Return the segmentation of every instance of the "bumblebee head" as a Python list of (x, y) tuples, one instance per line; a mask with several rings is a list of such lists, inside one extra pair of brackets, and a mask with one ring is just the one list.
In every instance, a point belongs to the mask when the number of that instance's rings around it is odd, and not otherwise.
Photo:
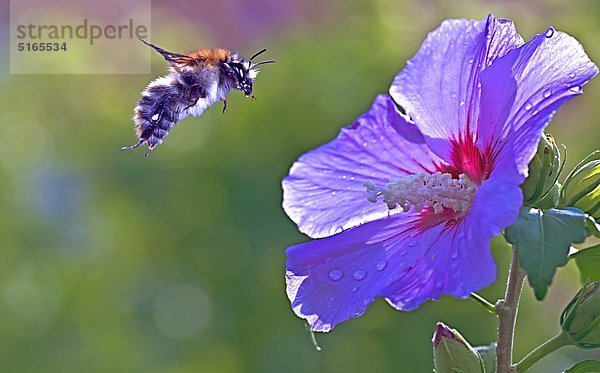
[(259, 71), (254, 68), (262, 64), (273, 63), (276, 61), (272, 60), (262, 61), (258, 63), (253, 63), (252, 59), (266, 51), (266, 49), (263, 49), (255, 54), (247, 61), (242, 58), (240, 58), (236, 55), (232, 55), (231, 60), (225, 64), (228, 69), (228, 76), (233, 81), (233, 85), (235, 89), (243, 91), (246, 97), (252, 96), (253, 83)]

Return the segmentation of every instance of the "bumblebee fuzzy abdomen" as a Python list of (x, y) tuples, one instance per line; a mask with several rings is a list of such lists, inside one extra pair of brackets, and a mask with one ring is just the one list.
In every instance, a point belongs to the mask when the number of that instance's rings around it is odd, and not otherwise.
[(216, 71), (206, 69), (201, 73), (181, 74), (177, 76), (170, 75), (159, 78), (149, 84), (142, 93), (142, 97), (138, 102), (135, 110), (134, 120), (138, 139), (138, 144), (147, 143), (149, 151), (153, 150), (167, 136), (174, 125), (180, 120), (184, 119), (191, 114), (195, 116), (201, 115), (206, 109), (220, 99), (218, 89)]
[(176, 81), (163, 78), (158, 79), (150, 84), (142, 94), (142, 98), (139, 100), (135, 109), (134, 121), (136, 126), (136, 132), (141, 143), (146, 142), (150, 151), (155, 148), (168, 134), (177, 121), (180, 120), (180, 112), (184, 111), (186, 107), (195, 104), (195, 99), (185, 92), (186, 88)]

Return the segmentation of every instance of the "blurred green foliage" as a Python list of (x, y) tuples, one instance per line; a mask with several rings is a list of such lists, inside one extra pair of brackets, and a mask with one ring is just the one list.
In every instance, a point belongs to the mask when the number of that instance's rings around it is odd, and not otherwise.
[[(247, 54), (266, 45), (278, 64), (265, 66), (255, 85), (256, 102), (246, 101), (238, 91), (230, 94), (228, 111), (222, 115), (220, 106), (208, 110), (203, 117), (183, 120), (147, 160), (139, 152), (119, 153), (119, 147), (134, 143), (131, 114), (140, 92), (150, 79), (164, 72), (165, 63), (154, 54), (152, 75), (93, 76), (9, 75), (6, 65), (0, 88), (0, 370), (8, 372), (426, 372), (432, 371), (431, 336), (438, 320), (458, 329), (473, 345), (489, 344), (495, 336), (496, 320), (473, 302), (446, 298), (410, 313), (397, 312), (380, 299), (361, 318), (339, 325), (332, 333), (316, 336), (324, 350), (316, 352), (301, 320), (293, 315), (285, 294), (284, 273), (285, 247), (306, 240), (282, 212), (280, 183), (295, 157), (333, 138), (340, 129), (368, 109), (376, 94), (386, 91), (393, 77), (414, 54), (427, 33), (447, 17), (483, 18), (490, 12), (514, 20), (525, 39), (552, 26), (578, 37), (593, 60), (600, 62), (600, 3), (593, 0), (499, 1), (404, 0), (328, 1), (316, 24), (306, 20), (264, 32), (260, 39), (238, 45), (219, 44)], [(573, 264), (559, 271), (546, 302), (537, 303), (526, 289), (517, 330), (516, 351), (518, 358), (558, 330), (558, 314), (578, 286)], [(584, 88), (585, 94), (566, 104), (555, 117), (548, 131), (569, 148), (567, 171), (579, 158), (598, 147), (600, 84), (596, 80)], [(177, 51), (213, 45), (215, 41), (201, 35), (200, 27), (164, 3), (154, 2), (152, 38), (163, 47)], [(533, 372), (557, 371), (581, 358), (599, 354), (568, 349), (540, 363)], [(509, 250), (500, 238), (493, 247), (499, 266), (499, 281), (481, 293), (493, 300), (502, 295)], [(201, 13), (202, 3), (193, 6)]]

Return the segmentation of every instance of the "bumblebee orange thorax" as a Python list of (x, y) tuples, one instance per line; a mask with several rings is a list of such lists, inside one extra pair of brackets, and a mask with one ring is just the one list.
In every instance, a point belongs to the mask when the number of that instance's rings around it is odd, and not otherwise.
[(206, 67), (215, 67), (226, 61), (231, 56), (231, 51), (224, 49), (210, 49), (206, 48), (204, 49), (199, 49), (188, 53), (187, 56), (192, 58), (199, 62)]

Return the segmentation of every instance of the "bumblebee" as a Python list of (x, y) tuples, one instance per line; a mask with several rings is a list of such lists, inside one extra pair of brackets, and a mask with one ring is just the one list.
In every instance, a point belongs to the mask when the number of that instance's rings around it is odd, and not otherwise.
[(176, 122), (184, 119), (190, 115), (199, 116), (209, 107), (222, 99), (224, 113), (227, 107), (226, 95), (233, 89), (243, 91), (246, 97), (255, 98), (252, 94), (254, 80), (259, 71), (255, 68), (259, 65), (276, 62), (269, 60), (253, 63), (253, 59), (267, 50), (263, 49), (255, 54), (246, 61), (237, 54), (225, 49), (200, 49), (184, 54), (172, 53), (141, 39), (143, 43), (152, 48), (162, 55), (169, 64), (169, 74), (160, 77), (149, 83), (142, 93), (142, 97), (135, 106), (133, 119), (135, 126), (138, 142), (131, 146), (124, 147), (120, 150), (132, 150), (144, 144), (148, 146), (146, 157), (166, 137)]

